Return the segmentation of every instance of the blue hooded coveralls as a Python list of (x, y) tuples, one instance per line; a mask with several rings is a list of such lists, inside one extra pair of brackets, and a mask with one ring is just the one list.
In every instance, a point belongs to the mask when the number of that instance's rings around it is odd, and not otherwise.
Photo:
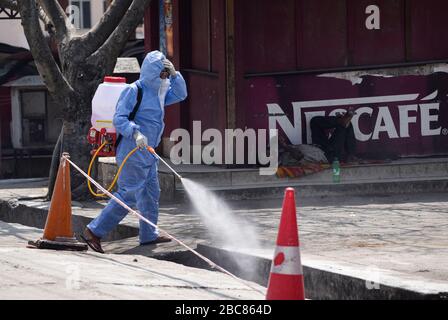
[[(155, 148), (159, 145), (164, 128), (164, 107), (159, 100), (159, 92), (162, 82), (160, 74), (164, 67), (162, 62), (166, 57), (159, 51), (152, 51), (146, 56), (142, 65), (140, 79), (128, 86), (122, 93), (117, 104), (116, 112), (114, 116), (113, 123), (118, 133), (123, 136), (122, 140), (117, 149), (116, 158), (119, 167), (124, 159), (136, 146), (133, 136), (137, 130), (147, 137), (149, 146)], [(158, 159), (147, 150), (140, 150), (130, 157), (124, 166), (118, 181), (118, 190), (113, 194), (131, 207), (136, 207), (142, 215), (156, 225), (158, 220), (159, 198), (160, 192), (157, 171)], [(122, 219), (127, 215), (128, 211), (111, 199), (99, 216), (87, 226), (97, 237), (102, 238), (120, 223)], [(187, 97), (186, 82), (178, 71), (176, 77), (170, 76), (170, 84), (165, 97), (165, 106), (180, 102)], [(158, 237), (157, 229), (140, 220), (139, 239), (141, 244), (153, 241)], [(137, 83), (141, 86), (143, 95), (139, 109), (133, 122), (128, 120), (129, 115), (136, 105), (138, 92)]]

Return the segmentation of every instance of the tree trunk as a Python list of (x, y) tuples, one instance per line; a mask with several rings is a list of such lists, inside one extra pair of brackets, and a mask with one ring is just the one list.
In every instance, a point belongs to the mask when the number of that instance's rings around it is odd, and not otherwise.
[[(86, 139), (90, 126), (91, 106), (84, 101), (91, 101), (90, 95), (87, 91), (83, 93), (87, 96), (83, 97), (74, 94), (72, 99), (65, 99), (69, 103), (65, 107), (69, 110), (76, 110), (76, 112), (66, 113), (61, 133), (53, 153), (52, 162), (50, 172), (49, 187), (47, 197), (51, 198), (59, 165), (60, 158), (63, 152), (69, 153), (71, 160), (85, 172), (87, 172), (88, 165), (90, 161), (90, 150), (91, 148)], [(91, 199), (87, 187), (86, 178), (79, 173), (75, 168), (71, 167), (71, 176), (72, 198), (78, 200), (82, 200)]]
[(52, 157), (49, 174), (49, 182), (48, 191), (46, 197), (47, 202), (51, 199), (53, 192), (57, 174), (59, 166), (59, 162), (61, 154), (62, 154), (61, 149), (61, 141), (63, 138), (63, 132), (61, 131), (55, 146)]
[[(67, 152), (70, 156), (70, 160), (73, 162), (85, 172), (87, 172), (88, 165), (90, 161), (90, 150), (91, 148), (86, 139), (87, 134), (90, 127), (90, 113), (88, 119), (77, 119), (73, 121), (68, 121), (64, 123), (64, 135), (62, 145), (62, 152)], [(71, 175), (72, 197), (77, 200), (83, 200), (92, 199), (88, 191), (86, 178), (73, 167), (70, 167)]]

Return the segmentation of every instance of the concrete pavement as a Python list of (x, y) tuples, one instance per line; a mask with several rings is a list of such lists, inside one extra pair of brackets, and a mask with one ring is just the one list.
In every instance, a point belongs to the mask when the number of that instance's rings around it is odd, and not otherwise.
[[(425, 294), (436, 294), (448, 291), (448, 199), (444, 193), (438, 194), (408, 195), (397, 195), (386, 197), (365, 197), (306, 199), (297, 198), (298, 212), (298, 220), (303, 264), (318, 269), (376, 282), (384, 286), (396, 287)], [(272, 259), (281, 211), (281, 201), (259, 201), (239, 201), (231, 203), (236, 215), (242, 218), (242, 224), (250, 224), (254, 226), (263, 244), (258, 250), (259, 255)], [(220, 247), (224, 246), (205, 229), (192, 208), (178, 207), (165, 208), (160, 218), (160, 225), (182, 239), (196, 238), (199, 243), (208, 243)], [(109, 244), (109, 249), (116, 252), (138, 252), (135, 243), (136, 239), (129, 238), (127, 251), (120, 247), (124, 243), (116, 241)], [(257, 250), (244, 250), (232, 248), (233, 251), (257, 252)]]
[[(0, 222), (0, 299), (140, 299), (157, 299), (181, 300), (257, 299), (264, 299), (263, 295), (222, 273), (192, 268), (166, 261), (157, 260), (141, 256), (108, 254), (103, 255), (91, 252), (79, 253), (63, 251), (42, 250), (25, 248), (27, 241), (39, 238), (42, 234), (42, 230), (19, 225)], [(264, 292), (264, 288), (255, 284), (250, 285)]]
[[(298, 219), (303, 263), (309, 266), (368, 280), (371, 275), (383, 285), (395, 286), (422, 293), (434, 294), (448, 291), (448, 199), (446, 193), (359, 197), (337, 197), (301, 198), (299, 191), (297, 195)], [(262, 254), (270, 256), (274, 247), (281, 210), (281, 200), (230, 201), (234, 214), (241, 218), (241, 225), (251, 224), (256, 229), (262, 243)], [(189, 203), (164, 205), (160, 209), (159, 226), (193, 247), (200, 243), (222, 246), (214, 235), (209, 233)], [(144, 248), (138, 247), (136, 234), (125, 239), (119, 238), (104, 244), (105, 249), (112, 253), (152, 256), (185, 250), (174, 243)], [(9, 189), (0, 190), (0, 199), (14, 203), (12, 197), (34, 194), (45, 189)], [(85, 215), (87, 221), (99, 213), (102, 204), (75, 204), (74, 212), (78, 215)], [(123, 222), (121, 227), (137, 232), (138, 222), (135, 217), (129, 216)], [(20, 201), (20, 203), (45, 208), (48, 204), (37, 201)], [(12, 210), (8, 214), (0, 214), (0, 220), (6, 216), (10, 219), (20, 215), (19, 210)]]

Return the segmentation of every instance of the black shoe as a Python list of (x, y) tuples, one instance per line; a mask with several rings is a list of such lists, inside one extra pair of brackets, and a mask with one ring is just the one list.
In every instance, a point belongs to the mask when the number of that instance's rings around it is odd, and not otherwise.
[(79, 236), (86, 242), (86, 243), (90, 248), (96, 252), (104, 254), (104, 252), (101, 246), (101, 239), (93, 234), (88, 228), (85, 228), (85, 229), (82, 235)]

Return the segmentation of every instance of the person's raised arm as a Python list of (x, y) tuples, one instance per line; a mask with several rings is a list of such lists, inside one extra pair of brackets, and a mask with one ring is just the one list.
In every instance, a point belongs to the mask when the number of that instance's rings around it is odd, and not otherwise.
[(170, 76), (170, 82), (171, 84), (169, 89), (165, 98), (165, 106), (171, 105), (179, 102), (185, 100), (187, 96), (187, 92), (186, 83), (181, 73), (175, 70), (174, 65), (170, 61), (166, 59), (163, 63), (165, 68), (169, 70)]

